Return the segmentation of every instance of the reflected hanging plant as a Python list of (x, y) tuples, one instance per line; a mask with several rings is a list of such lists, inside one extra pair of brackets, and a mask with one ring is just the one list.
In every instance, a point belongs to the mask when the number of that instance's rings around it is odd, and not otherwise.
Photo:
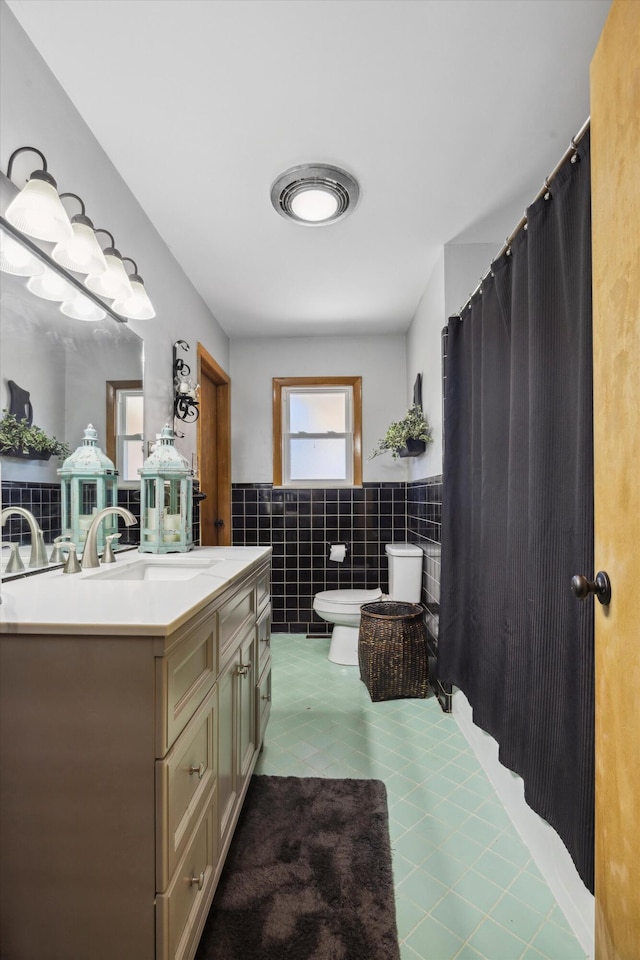
[(69, 455), (70, 449), (68, 445), (59, 441), (54, 437), (50, 437), (40, 428), (34, 424), (30, 424), (26, 418), (18, 420), (14, 414), (3, 409), (4, 416), (0, 423), (0, 455), (19, 457), (25, 459), (48, 459), (52, 456), (63, 458)]

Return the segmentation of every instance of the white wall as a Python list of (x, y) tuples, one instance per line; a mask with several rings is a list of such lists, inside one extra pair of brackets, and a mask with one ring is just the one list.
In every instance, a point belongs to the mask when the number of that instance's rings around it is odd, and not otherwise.
[(440, 474), (442, 470), (442, 383), (440, 333), (446, 321), (444, 305), (445, 287), (445, 262), (443, 249), (432, 271), (407, 335), (407, 385), (406, 406), (411, 402), (414, 382), (417, 374), (422, 372), (422, 404), (432, 430), (433, 441), (421, 456), (409, 460), (409, 480), (417, 480)]
[(498, 252), (500, 243), (482, 244), (449, 244), (444, 247), (430, 275), (407, 335), (407, 404), (411, 402), (413, 386), (417, 373), (423, 373), (422, 388), (423, 406), (432, 428), (433, 441), (423, 455), (410, 461), (410, 480), (417, 480), (441, 474), (443, 454), (441, 332), (449, 316), (460, 309)]
[(389, 453), (367, 462), (367, 456), (391, 421), (402, 416), (406, 408), (405, 335), (384, 336), (328, 338), (237, 339), (231, 341), (232, 415), (232, 458), (234, 483), (271, 483), (273, 479), (272, 462), (272, 378), (300, 376), (362, 376), (363, 408), (363, 481), (405, 481), (406, 469), (403, 461), (393, 461)]
[[(135, 259), (157, 313), (154, 320), (130, 322), (131, 328), (145, 339), (145, 435), (152, 438), (160, 429), (172, 411), (172, 343), (179, 338), (188, 340), (194, 353), (199, 340), (226, 371), (229, 365), (229, 342), (225, 333), (208, 310), (105, 153), (5, 4), (1, 1), (0, 62), (0, 118), (1, 128), (0, 167), (6, 172), (9, 155), (21, 145), (37, 146), (47, 157), (49, 170), (56, 179), (60, 192), (76, 192), (85, 202), (88, 215), (96, 225), (110, 230), (121, 253)], [(176, 182), (167, 185), (167, 189), (179, 190), (183, 188), (182, 172), (178, 170)], [(191, 445), (196, 432), (190, 431), (185, 442)], [(111, 64), (96, 65), (108, 72)]]

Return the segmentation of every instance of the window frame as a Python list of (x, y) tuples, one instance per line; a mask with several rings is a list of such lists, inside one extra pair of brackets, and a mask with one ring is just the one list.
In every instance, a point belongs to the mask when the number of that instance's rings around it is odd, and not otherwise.
[[(299, 377), (273, 378), (273, 485), (277, 487), (303, 487), (346, 488), (362, 486), (362, 377)], [(283, 440), (284, 440), (282, 411), (283, 407), (283, 390), (290, 387), (311, 388), (318, 389), (340, 387), (350, 387), (352, 391), (352, 456), (353, 460), (352, 483), (329, 482), (318, 480), (296, 481), (288, 481), (283, 472), (284, 462)]]

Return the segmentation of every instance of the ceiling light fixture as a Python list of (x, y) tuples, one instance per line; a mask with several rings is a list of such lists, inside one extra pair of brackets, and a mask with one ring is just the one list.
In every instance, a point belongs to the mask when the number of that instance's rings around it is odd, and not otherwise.
[(58, 194), (56, 180), (47, 172), (47, 160), (40, 150), (27, 146), (16, 149), (10, 156), (7, 169), (7, 176), (10, 180), (14, 160), (20, 154), (27, 151), (34, 152), (41, 158), (43, 169), (33, 171), (22, 189), (7, 208), (5, 216), (8, 221), (24, 233), (41, 240), (56, 242), (71, 238), (73, 233), (70, 221)]
[(355, 207), (359, 196), (359, 188), (357, 182), (347, 171), (332, 165), (320, 163), (298, 165), (290, 168), (277, 178), (271, 188), (271, 203), (280, 215), (297, 223), (308, 225), (322, 225), (335, 222), (342, 218)]

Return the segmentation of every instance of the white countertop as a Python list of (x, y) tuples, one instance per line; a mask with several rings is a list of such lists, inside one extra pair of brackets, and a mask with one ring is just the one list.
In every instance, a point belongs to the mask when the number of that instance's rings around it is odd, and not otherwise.
[[(158, 557), (133, 551), (118, 555), (116, 564), (66, 575), (60, 569), (4, 582), (0, 586), (0, 634), (32, 633), (147, 636), (166, 636), (234, 582), (240, 579), (256, 563), (271, 556), (271, 547), (202, 547), (183, 554), (169, 554)], [(191, 579), (163, 580), (108, 580), (95, 575), (123, 571), (125, 566), (144, 561), (188, 566), (198, 561), (216, 560), (210, 567), (203, 567)]]

